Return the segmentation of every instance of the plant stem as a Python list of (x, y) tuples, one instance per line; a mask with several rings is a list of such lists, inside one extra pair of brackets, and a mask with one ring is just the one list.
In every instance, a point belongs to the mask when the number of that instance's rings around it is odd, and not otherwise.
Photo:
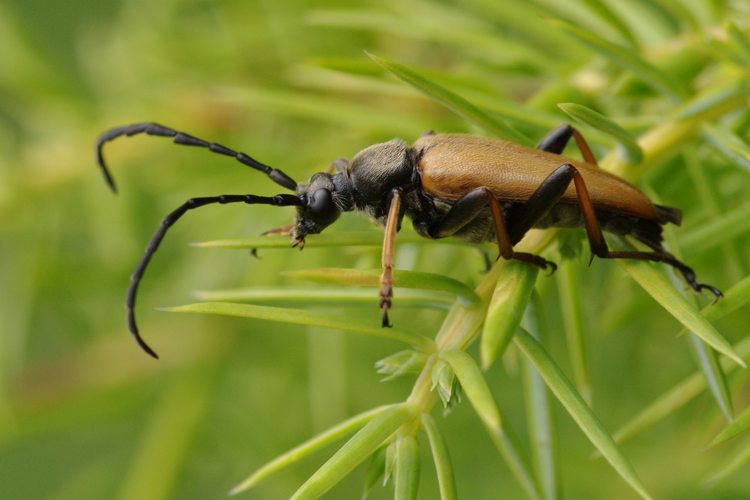
[(672, 118), (642, 134), (637, 141), (644, 154), (642, 162), (635, 167), (628, 165), (616, 150), (612, 150), (601, 162), (602, 168), (621, 176), (631, 179), (638, 177), (649, 167), (679, 152), (700, 129), (702, 125), (719, 117), (730, 110), (741, 107), (747, 99), (747, 86), (741, 74), (709, 86), (697, 96), (676, 110)]
[[(475, 338), (484, 321), (487, 309), (499, 275), (502, 268), (506, 261), (502, 259), (498, 259), (491, 269), (474, 290), (480, 299), (479, 304), (467, 307), (462, 305), (457, 301), (450, 310), (436, 336), (435, 343), (435, 352), (431, 354), (417, 378), (407, 402), (418, 409), (420, 413), (429, 413), (438, 401), (438, 397), (432, 386), (432, 370), (441, 353), (447, 351), (458, 349), (464, 350)], [(519, 250), (537, 252), (541, 251), (549, 242), (549, 231), (531, 232), (518, 246)]]

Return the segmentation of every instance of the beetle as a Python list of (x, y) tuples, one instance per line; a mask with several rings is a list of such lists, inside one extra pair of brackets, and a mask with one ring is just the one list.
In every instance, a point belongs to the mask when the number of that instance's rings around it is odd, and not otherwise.
[[(96, 142), (96, 161), (109, 187), (116, 193), (115, 183), (104, 160), (103, 145), (119, 137), (142, 134), (172, 138), (175, 144), (205, 148), (211, 152), (234, 158), (241, 164), (265, 174), (270, 180), (292, 192), (268, 197), (249, 194), (232, 194), (191, 198), (166, 216), (152, 237), (132, 276), (126, 298), (127, 323), (130, 331), (141, 348), (153, 357), (159, 357), (141, 337), (135, 318), (136, 296), (143, 274), (169, 228), (188, 211), (211, 204), (245, 203), (296, 207), (297, 212), (294, 224), (271, 232), (291, 235), (291, 247), (303, 248), (306, 235), (319, 233), (338, 219), (342, 212), (362, 211), (385, 229), (379, 294), (383, 328), (391, 326), (388, 315), (393, 293), (393, 258), (396, 235), (405, 216), (410, 218), (417, 233), (426, 238), (458, 237), (471, 242), (495, 241), (501, 258), (513, 259), (554, 271), (557, 265), (538, 255), (517, 251), (513, 248), (531, 228), (584, 226), (591, 251), (591, 258), (645, 260), (665, 263), (679, 271), (689, 286), (697, 292), (708, 290), (718, 299), (723, 293), (714, 286), (698, 283), (694, 271), (662, 247), (662, 225), (681, 223), (680, 209), (652, 203), (642, 192), (621, 178), (600, 169), (584, 137), (570, 125), (561, 125), (545, 136), (534, 149), (501, 140), (469, 135), (424, 133), (410, 147), (401, 138), (369, 146), (354, 156), (351, 162), (341, 159), (334, 161), (326, 171), (314, 174), (307, 183), (299, 184), (282, 171), (262, 163), (248, 155), (156, 123), (137, 123), (111, 129), (100, 135)], [(602, 231), (635, 238), (651, 251), (610, 251)], [(569, 159), (561, 154), (572, 137), (584, 160)]]

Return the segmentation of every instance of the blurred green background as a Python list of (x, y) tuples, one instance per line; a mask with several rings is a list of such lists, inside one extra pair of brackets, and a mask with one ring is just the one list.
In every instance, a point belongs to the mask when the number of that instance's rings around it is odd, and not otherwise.
[[(138, 300), (141, 330), (163, 358), (157, 362), (142, 354), (127, 333), (122, 303), (131, 271), (161, 217), (191, 196), (231, 193), (276, 194), (277, 186), (231, 161), (151, 137), (123, 138), (105, 150), (120, 192), (110, 194), (92, 160), (96, 134), (115, 125), (152, 120), (244, 151), (302, 181), (334, 160), (396, 136), (412, 141), (424, 130), (477, 132), (473, 126), (388, 75), (364, 55), (363, 49), (408, 65), (493, 112), (515, 115), (517, 124), (534, 139), (566, 118), (554, 105), (569, 100), (593, 106), (636, 133), (658, 124), (671, 105), (550, 25), (544, 18), (563, 19), (621, 44), (637, 44), (679, 78), (700, 84), (701, 68), (715, 53), (669, 55), (676, 40), (697, 46), (726, 20), (748, 22), (748, 3), (711, 1), (608, 2), (626, 28), (620, 31), (588, 1), (289, 1), (128, 0), (78, 1), (8, 0), (0, 5), (0, 441), (0, 499), (101, 499), (218, 498), (268, 459), (346, 417), (376, 405), (403, 400), (412, 380), (380, 383), (372, 364), (402, 347), (394, 343), (262, 322), (162, 313), (154, 308), (193, 301), (194, 290), (288, 284), (281, 271), (328, 266), (378, 267), (379, 249), (262, 251), (260, 261), (242, 251), (190, 249), (189, 242), (250, 235), (291, 222), (293, 209), (220, 205), (190, 214), (169, 234), (147, 274)], [(697, 369), (685, 341), (674, 336), (680, 327), (611, 261), (585, 267), (586, 256), (565, 263), (581, 275), (594, 409), (612, 431), (665, 390)], [(705, 395), (623, 447), (651, 492), (662, 498), (743, 498), (750, 494), (747, 467), (708, 490), (700, 481), (731, 448), (701, 451), (723, 422), (710, 396)], [(455, 463), (460, 498), (515, 498), (523, 494), (465, 403), (440, 422)], [(634, 494), (603, 460), (590, 460), (591, 446), (562, 410), (558, 413), (561, 476), (568, 498), (634, 498)], [(737, 230), (720, 244), (682, 249), (701, 279), (726, 289), (748, 273), (748, 216), (738, 216)], [(686, 238), (715, 214), (698, 200), (695, 173), (680, 155), (656, 164), (644, 181), (668, 204), (684, 208)], [(400, 245), (397, 267), (445, 273), (475, 284), (481, 277), (482, 259), (475, 250), (447, 245)], [(707, 168), (722, 211), (746, 207), (749, 173), (697, 140), (688, 152), (694, 165)], [(524, 404), (512, 357), (488, 375), (504, 415), (522, 429)], [(287, 498), (329, 454), (329, 450), (268, 480), (246, 498)], [(396, 309), (393, 320), (401, 326), (428, 329), (439, 326), (439, 313)], [(747, 332), (747, 308), (717, 324), (733, 343)], [(361, 466), (327, 497), (359, 498), (364, 471)], [(551, 326), (562, 322), (555, 279), (548, 280), (544, 297)], [(429, 458), (423, 457), (421, 499), (438, 495)], [(746, 375), (733, 379), (735, 406), (741, 410), (750, 400)], [(349, 215), (330, 231), (369, 230), (365, 217)], [(564, 334), (550, 339), (551, 349), (566, 368)], [(747, 137), (748, 114), (744, 112), (731, 123), (740, 137)], [(594, 133), (593, 146), (600, 157), (613, 143)], [(377, 324), (380, 312), (374, 307), (361, 310)], [(389, 498), (388, 489), (375, 488), (372, 498)]]

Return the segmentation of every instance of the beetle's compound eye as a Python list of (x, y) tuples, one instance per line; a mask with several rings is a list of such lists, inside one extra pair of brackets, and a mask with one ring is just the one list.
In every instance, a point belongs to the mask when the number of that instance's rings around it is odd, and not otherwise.
[(303, 193), (300, 196), (302, 203), (298, 210), (294, 233), (298, 239), (310, 234), (317, 234), (321, 232), (328, 226), (337, 220), (341, 211), (334, 201), (333, 192), (328, 187), (312, 188), (307, 194)]
[(332, 194), (330, 190), (326, 188), (319, 188), (312, 193), (308, 198), (307, 203), (309, 217), (318, 224), (324, 227), (336, 220), (340, 214), (340, 211), (334, 202)]
[(323, 216), (336, 209), (330, 190), (325, 188), (320, 188), (313, 192), (311, 196), (308, 199), (308, 206), (310, 211), (316, 215)]

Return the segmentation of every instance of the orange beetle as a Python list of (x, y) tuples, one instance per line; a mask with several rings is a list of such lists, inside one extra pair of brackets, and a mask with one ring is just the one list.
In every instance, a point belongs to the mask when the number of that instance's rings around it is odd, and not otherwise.
[[(499, 140), (466, 135), (424, 133), (411, 147), (399, 139), (369, 146), (350, 161), (336, 160), (328, 171), (314, 174), (306, 184), (299, 184), (282, 171), (264, 164), (245, 154), (154, 123), (139, 123), (111, 129), (100, 136), (96, 144), (97, 161), (109, 186), (115, 191), (114, 181), (105, 164), (102, 152), (103, 145), (117, 137), (141, 134), (169, 137), (177, 144), (202, 147), (216, 153), (234, 158), (245, 166), (261, 171), (273, 181), (294, 193), (267, 197), (248, 194), (236, 194), (191, 198), (165, 217), (150, 241), (132, 276), (126, 299), (128, 326), (139, 345), (153, 357), (158, 357), (139, 335), (134, 312), (137, 290), (145, 269), (169, 228), (189, 210), (211, 204), (240, 203), (298, 207), (294, 225), (273, 232), (290, 234), (292, 246), (304, 247), (305, 235), (318, 233), (337, 220), (342, 212), (361, 210), (385, 228), (380, 295), (383, 327), (389, 326), (388, 311), (391, 305), (393, 283), (392, 270), (395, 237), (404, 216), (408, 216), (419, 234), (428, 238), (458, 237), (473, 242), (495, 241), (504, 259), (516, 259), (544, 268), (556, 269), (555, 264), (537, 255), (517, 251), (513, 248), (532, 227), (585, 227), (593, 257), (634, 259), (662, 262), (676, 268), (694, 291), (708, 290), (718, 298), (722, 291), (710, 285), (698, 283), (694, 271), (662, 248), (662, 225), (669, 223), (680, 224), (681, 213), (678, 209), (654, 204), (636, 188), (618, 177), (599, 169), (590, 149), (581, 134), (569, 125), (563, 125), (550, 132), (534, 149)], [(602, 230), (621, 235), (629, 235), (649, 247), (652, 251), (609, 251)], [(576, 161), (560, 155), (571, 138), (575, 139), (585, 161)]]

